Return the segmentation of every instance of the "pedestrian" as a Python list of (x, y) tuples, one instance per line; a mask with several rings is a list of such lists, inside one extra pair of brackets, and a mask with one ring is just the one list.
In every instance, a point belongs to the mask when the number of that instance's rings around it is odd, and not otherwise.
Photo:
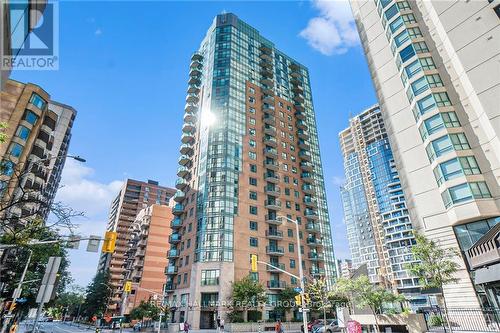
[(189, 332), (190, 326), (188, 322), (186, 320), (184, 323), (184, 332), (187, 333)]
[(216, 320), (217, 327), (217, 331), (220, 331), (221, 325), (221, 319), (219, 315)]
[(275, 327), (275, 332), (278, 333), (282, 333), (284, 332), (283, 327), (281, 322), (282, 321), (278, 319), (276, 324)]
[(220, 322), (220, 328), (223, 333), (224, 331), (224, 326), (225, 322), (224, 319), (221, 319)]
[(16, 333), (18, 327), (17, 322), (18, 321), (14, 321), (14, 322), (11, 326), (9, 330), (9, 333)]

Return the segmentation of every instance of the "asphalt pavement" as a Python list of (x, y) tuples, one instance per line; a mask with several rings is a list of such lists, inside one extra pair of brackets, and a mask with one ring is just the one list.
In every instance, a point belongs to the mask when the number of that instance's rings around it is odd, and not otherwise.
[[(75, 324), (68, 322), (40, 322), (40, 332), (43, 333), (95, 333), (95, 327), (81, 324)], [(22, 322), (19, 326), (17, 333), (25, 333), (31, 330), (31, 322)], [(118, 333), (121, 331), (118, 329), (113, 330), (109, 329), (101, 329), (100, 332), (103, 333)], [(128, 333), (132, 332), (132, 329), (123, 329), (122, 332), (124, 333)]]

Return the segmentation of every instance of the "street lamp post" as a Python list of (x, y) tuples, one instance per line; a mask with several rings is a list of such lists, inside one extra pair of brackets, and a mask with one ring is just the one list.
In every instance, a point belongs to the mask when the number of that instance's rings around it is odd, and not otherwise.
[(298, 255), (299, 265), (300, 288), (301, 289), (300, 294), (301, 295), (302, 311), (304, 333), (307, 333), (307, 320), (306, 303), (304, 295), (305, 293), (304, 277), (302, 261), (302, 257), (300, 241), (299, 232), (299, 225), (298, 221), (292, 219), (281, 215), (277, 217), (283, 219), (284, 219), (295, 224), (296, 230), (296, 238)]

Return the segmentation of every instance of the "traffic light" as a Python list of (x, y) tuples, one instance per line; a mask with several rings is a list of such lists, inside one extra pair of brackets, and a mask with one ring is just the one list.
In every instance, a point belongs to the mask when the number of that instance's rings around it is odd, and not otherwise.
[(105, 253), (113, 253), (115, 249), (115, 247), (117, 236), (117, 232), (109, 231), (108, 230), (105, 234), (105, 236), (102, 248), (102, 252)]
[(130, 293), (132, 289), (132, 282), (130, 281), (126, 281), (124, 285), (124, 292), (126, 292)]
[(302, 304), (301, 296), (302, 295), (299, 294), (295, 295), (295, 303), (298, 307), (299, 306)]
[(9, 307), (9, 311), (11, 312), (15, 310), (17, 303), (16, 304), (15, 300), (13, 300), (10, 305)]
[(253, 272), (257, 272), (257, 255), (253, 254), (251, 256), (251, 271)]
[(304, 300), (306, 304), (309, 304), (311, 302), (309, 294), (305, 293), (304, 294)]

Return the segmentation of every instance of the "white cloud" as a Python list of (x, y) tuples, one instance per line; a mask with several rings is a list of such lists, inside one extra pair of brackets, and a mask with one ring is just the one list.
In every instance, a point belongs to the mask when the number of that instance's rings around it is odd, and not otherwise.
[(115, 180), (108, 183), (102, 183), (91, 179), (94, 174), (94, 170), (77, 161), (68, 158), (63, 171), (61, 182), (61, 188), (57, 191), (56, 201), (60, 201), (78, 211), (82, 211), (90, 218), (104, 214), (106, 215), (112, 201), (122, 186), (123, 181)]
[(299, 35), (307, 40), (310, 46), (325, 55), (342, 54), (346, 52), (350, 48), (359, 44), (359, 38), (351, 11), (349, 4), (347, 0), (313, 0), (313, 6), (319, 11), (319, 15), (309, 20), (308, 25), (305, 29), (301, 31)]
[(337, 186), (341, 186), (344, 185), (345, 181), (345, 178), (344, 177), (334, 176), (332, 179), (333, 184)]
[(97, 36), (101, 35), (103, 33), (101, 29), (99, 28), (97, 29), (96, 29), (94, 34)]

